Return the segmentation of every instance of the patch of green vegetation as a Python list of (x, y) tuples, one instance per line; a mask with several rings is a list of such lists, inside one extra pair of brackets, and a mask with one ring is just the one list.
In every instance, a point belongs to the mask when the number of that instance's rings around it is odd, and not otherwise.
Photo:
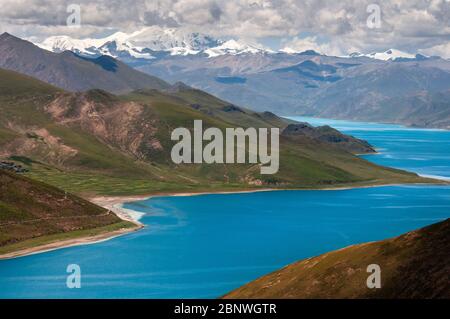
[(16, 72), (3, 69), (0, 69), (0, 96), (4, 97), (7, 96), (11, 96), (15, 98), (19, 96), (28, 96), (33, 95), (37, 92), (44, 94), (55, 94), (53, 93), (58, 92), (63, 91), (53, 86), (37, 80), (33, 78)]
[(0, 231), (1, 235), (0, 246), (10, 245), (43, 236), (52, 235), (74, 231), (87, 230), (116, 224), (122, 221), (119, 217), (107, 210), (72, 194), (42, 182), (31, 179), (25, 176), (3, 170), (0, 170)]
[[(193, 191), (210, 190), (239, 189), (248, 188), (250, 187), (239, 183), (232, 183), (228, 184), (219, 182), (214, 182), (208, 183), (206, 180), (201, 183), (193, 183), (186, 180), (182, 183), (173, 180), (163, 181), (148, 179), (128, 177), (119, 177), (103, 175), (92, 173), (64, 172), (39, 166), (34, 166), (31, 172), (26, 174), (29, 177), (53, 185), (69, 192), (90, 196), (97, 194), (100, 195), (139, 195), (153, 193), (169, 193), (181, 191)], [(172, 177), (175, 179), (180, 177)]]
[(8, 204), (4, 202), (0, 201), (0, 224), (6, 221), (8, 222), (15, 221), (19, 221), (28, 219), (32, 218), (32, 215), (26, 212), (15, 207), (11, 204)]
[[(32, 169), (28, 176), (77, 194), (106, 194), (113, 195), (204, 190), (243, 189), (263, 187), (294, 188), (316, 188), (379, 184), (422, 182), (430, 181), (412, 174), (375, 165), (344, 151), (307, 139), (297, 142), (281, 140), (280, 171), (272, 176), (261, 175), (257, 165), (220, 164), (212, 165), (174, 165), (170, 158), (170, 151), (174, 143), (170, 137), (173, 129), (179, 127), (193, 128), (194, 119), (203, 121), (204, 128), (216, 127), (222, 130), (228, 127), (269, 127), (273, 126), (282, 127), (289, 123), (273, 115), (257, 113), (231, 104), (199, 90), (183, 89), (176, 92), (162, 92), (154, 90), (142, 90), (123, 96), (115, 96), (100, 90), (92, 90), (82, 95), (79, 99), (101, 104), (100, 109), (113, 110), (116, 104), (128, 102), (139, 103), (143, 109), (137, 121), (131, 123), (127, 134), (138, 137), (146, 131), (142, 127), (155, 131), (154, 137), (161, 146), (161, 151), (156, 151), (143, 142), (138, 149), (139, 155), (129, 149), (129, 143), (106, 138), (102, 135), (97, 135), (78, 122), (57, 123), (45, 111), (43, 107), (58, 96), (67, 95), (68, 112), (74, 116), (79, 113), (79, 102), (76, 95), (69, 94), (30, 78), (15, 74), (13, 84), (9, 84), (2, 78), (8, 75), (0, 73), (0, 110), (2, 114), (0, 121), (0, 141), (13, 139), (16, 133), (5, 127), (7, 122), (16, 123), (21, 129), (30, 127), (46, 129), (55, 140), (71, 150), (73, 155), (65, 156), (62, 151), (30, 136), (36, 146), (21, 153), (11, 155)], [(110, 136), (115, 135), (114, 127), (110, 127)], [(111, 126), (106, 115), (102, 120)], [(27, 95), (16, 94), (28, 89)], [(10, 85), (24, 88), (9, 88)]]
[(23, 156), (10, 156), (8, 159), (13, 161), (22, 163), (23, 164), (28, 166), (32, 166), (33, 163), (39, 163), (27, 157)]
[(8, 142), (12, 140), (19, 135), (8, 129), (0, 127), (0, 145), (1, 145)]

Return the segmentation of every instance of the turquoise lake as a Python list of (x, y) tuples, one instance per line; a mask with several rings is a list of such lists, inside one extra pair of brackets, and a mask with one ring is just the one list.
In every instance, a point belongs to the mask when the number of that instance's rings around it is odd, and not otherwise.
[[(13, 259), (0, 261), (0, 298), (216, 298), (245, 283), (294, 261), (357, 243), (388, 238), (450, 217), (450, 186), (383, 186), (382, 187), (327, 191), (280, 191), (236, 194), (220, 194), (183, 197), (158, 197), (143, 201), (128, 203), (124, 207), (147, 213), (140, 221), (149, 226), (141, 231), (100, 243), (74, 247)], [(354, 136), (365, 139), (377, 148), (380, 154), (363, 156), (371, 161), (384, 165), (450, 179), (450, 131), (413, 129), (392, 125), (314, 119), (296, 118), (317, 125), (328, 124)], [(82, 269), (81, 289), (67, 289), (66, 284), (66, 268), (68, 264), (78, 264)]]

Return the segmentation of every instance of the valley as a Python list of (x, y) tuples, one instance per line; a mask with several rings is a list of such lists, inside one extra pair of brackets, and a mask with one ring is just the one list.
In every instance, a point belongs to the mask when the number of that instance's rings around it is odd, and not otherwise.
[[(420, 190), (407, 195), (429, 205), (420, 194), (425, 185), (445, 199), (447, 181), (411, 172), (403, 167), (392, 168), (369, 161), (369, 156), (378, 154), (377, 146), (327, 125), (314, 126), (301, 120), (279, 117), (284, 111), (273, 104), (274, 100), (255, 92), (265, 103), (260, 103), (250, 94), (248, 98), (259, 105), (256, 109), (234, 97), (235, 90), (223, 100), (192, 85), (147, 75), (110, 56), (88, 57), (65, 51), (54, 54), (9, 34), (2, 34), (0, 40), (0, 159), (21, 170), (16, 172), (0, 170), (2, 233), (0, 240), (0, 257), (9, 258), (50, 250), (49, 256), (57, 256), (47, 267), (50, 273), (64, 261), (58, 248), (67, 247), (64, 251), (89, 259), (93, 254), (116, 260), (119, 268), (130, 260), (129, 251), (109, 250), (109, 245), (121, 245), (122, 240), (137, 239), (132, 232), (144, 226), (130, 216), (141, 216), (143, 225), (151, 225), (138, 233), (143, 241), (129, 250), (139, 249), (159, 238), (159, 247), (173, 247), (175, 252), (184, 251), (196, 255), (192, 249), (205, 242), (203, 233), (185, 234), (193, 230), (183, 222), (189, 218), (210, 234), (217, 222), (208, 214), (211, 207), (221, 208), (215, 216), (224, 227), (216, 230), (237, 246), (231, 238), (246, 238), (247, 229), (236, 227), (228, 215), (240, 214), (238, 219), (246, 224), (260, 223), (261, 230), (254, 230), (255, 240), (247, 238), (242, 248), (230, 251), (217, 237), (215, 243), (222, 247), (223, 259), (217, 257), (214, 261), (231, 264), (222, 271), (216, 265), (209, 271), (223, 279), (223, 286), (203, 291), (189, 285), (182, 289), (181, 297), (199, 296), (216, 297), (244, 283), (293, 260), (295, 251), (282, 251), (280, 255), (267, 259), (258, 245), (267, 242), (267, 230), (277, 221), (280, 231), (270, 232), (281, 242), (295, 243), (303, 257), (338, 248), (349, 242), (356, 243), (394, 234), (422, 225), (421, 211), (416, 211), (418, 218), (405, 223), (393, 223), (391, 228), (363, 235), (358, 231), (364, 223), (325, 235), (314, 231), (317, 220), (308, 220), (318, 244), (327, 235), (332, 244), (305, 249), (293, 235), (297, 230), (290, 227), (308, 216), (295, 214), (301, 199), (308, 209), (322, 212), (328, 221), (333, 219), (324, 208), (349, 195), (348, 203), (358, 202), (356, 211), (371, 209), (366, 200), (387, 187), (388, 195), (399, 196), (407, 186), (385, 186), (410, 184)], [(279, 131), (279, 168), (274, 175), (263, 174), (263, 163), (252, 162), (174, 163), (170, 153), (176, 142), (170, 136), (178, 127), (195, 136), (198, 121), (204, 129), (215, 128), (218, 135), (226, 136), (227, 130), (265, 131), (272, 129)], [(322, 81), (330, 95), (346, 74), (355, 65), (342, 65), (341, 59), (320, 56), (312, 51), (289, 56), (290, 62), (300, 59), (294, 66), (287, 65), (282, 55), (277, 70), (265, 69), (264, 62), (256, 69), (261, 82), (273, 87), (298, 76), (309, 78), (302, 89), (314, 89)], [(248, 57), (249, 62), (259, 50), (231, 42), (211, 49), (209, 57), (216, 60)], [(213, 73), (220, 86), (251, 85), (250, 75), (227, 75)], [(149, 196), (202, 193), (191, 207), (191, 196), (157, 197), (135, 203), (108, 204), (112, 196), (139, 199)], [(166, 228), (180, 229), (182, 237), (197, 244), (186, 246), (184, 242), (173, 241)], [(112, 291), (102, 291), (102, 296), (123, 297), (131, 293), (116, 286)], [(174, 266), (172, 254), (162, 255), (155, 253), (167, 270)], [(149, 292), (160, 297), (175, 297), (166, 288)], [(40, 256), (3, 262), (22, 266)], [(331, 192), (329, 204), (317, 199), (323, 189)], [(252, 252), (243, 266), (236, 263), (245, 249)], [(437, 80), (434, 101), (446, 100), (439, 93), (444, 87)], [(370, 227), (384, 221), (390, 210), (370, 222)], [(235, 267), (244, 271), (235, 273), (237, 280), (232, 282), (227, 278)], [(432, 220), (442, 220), (443, 212), (433, 209)], [(286, 220), (270, 215), (279, 210), (281, 204)], [(382, 62), (371, 61), (364, 67), (383, 67)], [(196, 269), (202, 265), (192, 263), (190, 275), (198, 276)], [(436, 70), (438, 78), (447, 81), (445, 72)], [(12, 268), (4, 267), (2, 275), (7, 279)], [(307, 111), (296, 111), (290, 114), (312, 114), (310, 106)], [(200, 57), (186, 55), (175, 59), (196, 59)], [(214, 195), (210, 193), (233, 193), (239, 191), (251, 193)], [(47, 296), (62, 293), (43, 289)], [(159, 266), (150, 262), (148, 266), (158, 272)], [(261, 61), (274, 57), (263, 52)], [(173, 269), (172, 278), (178, 278), (179, 269)], [(246, 198), (263, 206), (246, 204)], [(445, 127), (445, 113), (438, 113)], [(148, 65), (140, 64), (138, 68), (147, 71)], [(103, 208), (86, 200), (95, 199)], [(225, 196), (237, 199), (237, 206)], [(267, 212), (266, 218), (260, 218), (259, 212)], [(83, 244), (101, 242), (88, 248)], [(360, 92), (364, 90), (350, 88), (345, 90)], [(298, 101), (298, 95), (286, 96)], [(367, 62), (369, 57), (356, 57)], [(255, 265), (252, 258), (263, 262)], [(424, 112), (428, 116), (435, 116), (433, 112)], [(164, 61), (159, 59), (151, 68)], [(251, 157), (247, 151), (241, 157)], [(251, 192), (270, 190), (281, 192)], [(358, 216), (346, 216), (351, 221)], [(138, 292), (148, 297), (146, 290)], [(376, 198), (369, 203), (379, 204)], [(197, 262), (208, 262), (198, 257)], [(354, 83), (364, 83), (358, 78)], [(120, 238), (104, 241), (125, 234)], [(132, 256), (140, 256), (135, 250)], [(19, 286), (27, 284), (20, 280)]]
[(29, 301), (35, 314), (43, 307), (79, 302), (105, 312), (104, 302), (112, 302), (115, 314), (137, 311), (151, 317), (284, 317), (303, 316), (308, 305), (316, 313), (356, 313), (352, 304), (365, 299), (364, 310), (386, 314), (374, 299), (400, 304), (403, 315), (436, 306), (427, 299), (450, 299), (450, 23), (450, 0), (340, 1), (203, 0), (113, 1), (0, 0), (0, 301), (13, 312)]
[[(226, 102), (202, 91), (178, 84), (168, 89), (158, 90), (153, 88), (136, 90), (123, 95), (115, 95), (102, 90), (95, 89), (82, 92), (69, 92), (12, 71), (0, 70), (0, 92), (2, 117), (0, 127), (1, 156), (6, 159), (15, 159), (30, 170), (30, 176), (77, 194), (140, 194), (158, 191), (189, 191), (213, 188), (218, 189), (236, 189), (260, 187), (303, 188), (340, 187), (344, 185), (363, 185), (418, 182), (433, 182), (413, 174), (378, 166), (352, 155), (374, 151), (362, 142), (325, 128), (317, 131), (309, 126), (289, 127), (291, 122), (268, 112), (259, 113)], [(227, 127), (248, 127), (263, 128), (276, 127), (282, 130), (280, 142), (280, 169), (278, 173), (269, 177), (260, 174), (258, 165), (188, 164), (175, 166), (170, 159), (170, 151), (174, 144), (170, 139), (171, 131), (179, 126), (193, 129), (194, 119), (203, 121), (204, 127), (216, 127), (224, 131)]]

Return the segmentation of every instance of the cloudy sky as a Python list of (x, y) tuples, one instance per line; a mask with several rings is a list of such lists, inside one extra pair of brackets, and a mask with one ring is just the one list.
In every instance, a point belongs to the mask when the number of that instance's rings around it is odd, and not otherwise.
[[(0, 0), (0, 32), (9, 32), (15, 35), (37, 41), (51, 35), (68, 35), (79, 38), (105, 36), (117, 31), (132, 32), (151, 25), (181, 28), (186, 30), (206, 33), (223, 39), (236, 38), (260, 43), (273, 49), (289, 48), (297, 50), (314, 49), (323, 53), (339, 55), (356, 51), (367, 53), (394, 48), (413, 53), (437, 54), (450, 59), (450, 0), (385, 0), (376, 2), (371, 0), (228, 0), (106, 0)], [(81, 28), (67, 27), (68, 8), (69, 4), (79, 4), (81, 9)]]

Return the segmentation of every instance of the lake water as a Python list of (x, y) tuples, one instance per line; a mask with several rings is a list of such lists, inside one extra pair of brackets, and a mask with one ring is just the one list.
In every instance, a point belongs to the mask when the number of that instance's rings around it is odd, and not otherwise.
[[(148, 226), (144, 230), (101, 243), (62, 249), (15, 259), (0, 261), (0, 298), (196, 298), (215, 298), (249, 281), (294, 261), (356, 243), (388, 238), (450, 217), (450, 186), (389, 186), (361, 189), (326, 191), (285, 191), (181, 197), (162, 197), (126, 204), (125, 208), (148, 212), (141, 221)], [(406, 169), (424, 174), (450, 178), (450, 131), (408, 129), (401, 126), (326, 120), (307, 119), (315, 125), (329, 124), (349, 134), (366, 139), (376, 147), (380, 154), (365, 157), (380, 164)], [(66, 268), (68, 264), (79, 264), (82, 275), (82, 289), (67, 289), (66, 284)]]
[(367, 159), (381, 165), (399, 168), (425, 175), (450, 180), (450, 131), (446, 131), (437, 129), (422, 129), (408, 128), (398, 125), (391, 125), (371, 123), (334, 120), (303, 117), (290, 117), (299, 121), (305, 121), (315, 126), (324, 125), (329, 125), (343, 132), (368, 141), (375, 147), (379, 154), (362, 156)]

